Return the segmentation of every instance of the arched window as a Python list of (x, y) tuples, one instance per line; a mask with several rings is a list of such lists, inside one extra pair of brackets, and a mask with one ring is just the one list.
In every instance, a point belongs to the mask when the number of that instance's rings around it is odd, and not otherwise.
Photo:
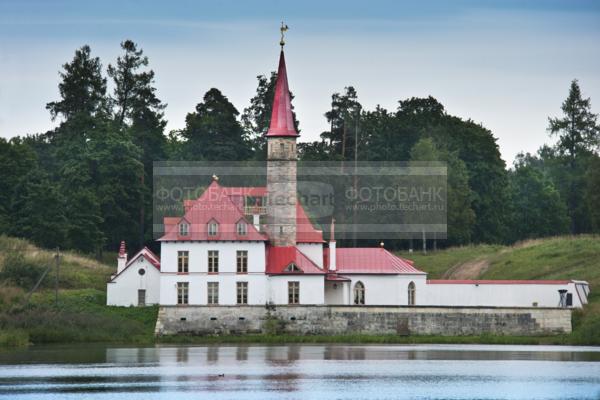
[(416, 290), (414, 282), (410, 282), (408, 286), (408, 305), (415, 305), (415, 300)]
[(357, 305), (364, 305), (365, 303), (365, 288), (363, 283), (359, 281), (355, 284), (354, 289), (354, 304)]

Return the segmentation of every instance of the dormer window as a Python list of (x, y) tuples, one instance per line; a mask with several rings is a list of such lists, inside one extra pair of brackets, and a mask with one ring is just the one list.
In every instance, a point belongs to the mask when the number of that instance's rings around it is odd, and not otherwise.
[(212, 221), (208, 223), (208, 236), (216, 236), (218, 233), (218, 223)]
[(245, 222), (241, 221), (240, 221), (236, 224), (236, 230), (238, 235), (243, 236), (245, 236), (247, 233), (247, 225)]
[(284, 271), (287, 272), (304, 272), (293, 262), (286, 267)]
[(179, 225), (179, 235), (182, 236), (188, 236), (189, 234), (189, 225), (185, 222), (181, 222)]

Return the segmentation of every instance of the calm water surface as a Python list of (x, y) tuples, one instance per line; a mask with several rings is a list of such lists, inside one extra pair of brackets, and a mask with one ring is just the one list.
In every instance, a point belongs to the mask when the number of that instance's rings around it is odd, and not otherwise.
[(544, 399), (600, 399), (600, 347), (525, 346), (407, 345), (364, 346), (344, 345), (292, 345), (288, 346), (168, 346), (146, 347), (68, 346), (36, 347), (27, 350), (0, 352), (0, 399), (258, 399)]

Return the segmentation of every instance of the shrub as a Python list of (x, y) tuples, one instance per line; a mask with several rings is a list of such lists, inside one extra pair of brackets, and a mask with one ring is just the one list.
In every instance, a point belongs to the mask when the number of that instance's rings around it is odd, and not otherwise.
[(46, 268), (26, 260), (22, 253), (18, 252), (8, 252), (5, 257), (2, 264), (2, 269), (0, 272), (0, 279), (6, 282), (27, 290), (31, 289), (37, 282), (43, 274)]

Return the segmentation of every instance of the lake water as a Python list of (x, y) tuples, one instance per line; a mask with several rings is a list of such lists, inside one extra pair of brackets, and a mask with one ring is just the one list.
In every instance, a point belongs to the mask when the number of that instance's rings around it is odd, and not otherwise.
[(184, 346), (120, 347), (95, 345), (35, 347), (25, 350), (0, 352), (0, 399), (257, 399), (515, 399), (600, 399), (600, 347), (451, 345), (303, 345), (277, 346)]

